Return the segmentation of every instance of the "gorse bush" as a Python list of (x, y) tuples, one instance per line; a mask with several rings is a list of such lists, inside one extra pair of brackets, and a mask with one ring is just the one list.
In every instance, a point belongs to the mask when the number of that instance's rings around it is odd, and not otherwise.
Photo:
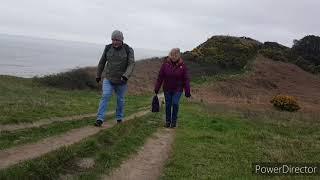
[(297, 102), (295, 98), (291, 96), (279, 95), (275, 96), (274, 96), (270, 102), (274, 105), (273, 106), (280, 110), (284, 111), (288, 111), (292, 112), (297, 111), (301, 108), (300, 107)]
[(99, 88), (97, 83), (96, 83), (94, 74), (95, 70), (92, 68), (87, 67), (89, 68), (81, 68), (70, 70), (72, 71), (63, 72), (56, 74), (47, 75), (43, 77), (34, 77), (33, 80), (38, 83), (48, 86), (64, 89), (68, 90), (81, 89), (97, 89)]
[(212, 65), (218, 65), (223, 68), (236, 69), (241, 69), (247, 65), (248, 61), (252, 59), (256, 55), (259, 48), (260, 43), (251, 39), (249, 39), (227, 36), (214, 36), (191, 51), (192, 55), (199, 61)]

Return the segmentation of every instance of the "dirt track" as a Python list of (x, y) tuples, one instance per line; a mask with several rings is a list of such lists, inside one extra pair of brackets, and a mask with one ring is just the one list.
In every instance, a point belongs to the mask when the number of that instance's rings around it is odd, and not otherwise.
[[(114, 122), (112, 123), (106, 123), (102, 128), (98, 128), (93, 126), (89, 126), (72, 130), (64, 134), (43, 139), (36, 143), (29, 144), (18, 146), (0, 151), (0, 169), (6, 168), (10, 166), (26, 160), (31, 159), (38, 157), (47, 153), (58, 149), (64, 146), (67, 146), (78, 142), (103, 130), (107, 129), (113, 126)], [(145, 115), (150, 112), (150, 110), (138, 112), (129, 116), (124, 120), (130, 120), (136, 117), (140, 117)]]
[(161, 175), (163, 167), (170, 154), (171, 148), (174, 139), (175, 129), (162, 129), (157, 132), (153, 137), (150, 137), (145, 144), (138, 153), (123, 163), (120, 168), (116, 169), (110, 176), (106, 176), (101, 179), (109, 180), (154, 180), (158, 179)]

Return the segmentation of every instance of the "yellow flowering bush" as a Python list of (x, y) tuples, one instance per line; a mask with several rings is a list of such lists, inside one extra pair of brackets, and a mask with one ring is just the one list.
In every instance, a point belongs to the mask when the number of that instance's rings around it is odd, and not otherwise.
[(281, 95), (276, 95), (278, 96), (274, 96), (270, 102), (274, 105), (273, 106), (280, 110), (294, 112), (294, 111), (298, 111), (300, 108), (300, 107), (297, 102), (295, 98), (291, 96)]

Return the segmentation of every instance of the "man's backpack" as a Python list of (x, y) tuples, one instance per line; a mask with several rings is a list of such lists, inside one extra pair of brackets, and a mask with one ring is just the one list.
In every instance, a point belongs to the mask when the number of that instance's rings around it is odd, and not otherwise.
[[(125, 49), (127, 56), (127, 61), (129, 58), (130, 49), (128, 48), (130, 48), (129, 45), (128, 45), (124, 43), (123, 45)], [(106, 45), (105, 48), (105, 52), (107, 52), (111, 49), (112, 45), (113, 44), (108, 44), (110, 45)]]

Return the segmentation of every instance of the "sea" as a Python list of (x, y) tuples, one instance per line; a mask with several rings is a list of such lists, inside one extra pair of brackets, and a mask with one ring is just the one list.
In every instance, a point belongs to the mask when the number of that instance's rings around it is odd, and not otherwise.
[[(97, 66), (99, 60), (104, 49), (105, 44), (99, 44), (80, 42), (69, 41), (48, 39), (14, 35), (0, 34), (0, 75), (8, 75), (28, 78), (36, 76), (42, 76), (67, 71), (75, 68), (91, 66)], [(159, 50), (138, 48), (134, 48), (136, 61), (153, 57), (158, 57), (165, 56), (167, 52)]]

